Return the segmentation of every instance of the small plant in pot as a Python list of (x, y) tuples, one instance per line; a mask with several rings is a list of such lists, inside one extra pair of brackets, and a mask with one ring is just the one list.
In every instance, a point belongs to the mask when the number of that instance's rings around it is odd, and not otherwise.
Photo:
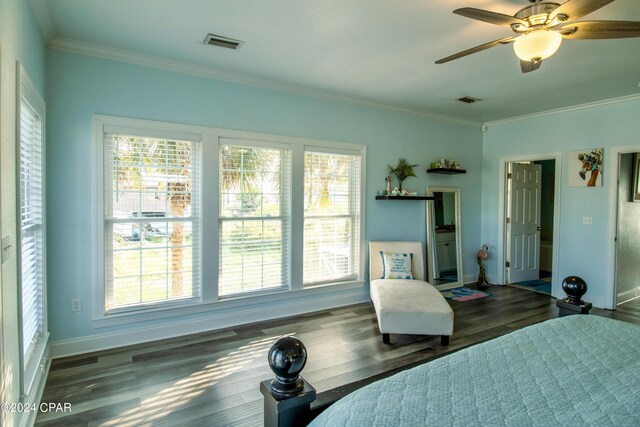
[(410, 165), (406, 158), (400, 158), (395, 168), (388, 164), (389, 173), (395, 175), (398, 181), (398, 188), (401, 193), (403, 189), (403, 182), (406, 178), (411, 177), (416, 177), (414, 169), (418, 165), (416, 164)]

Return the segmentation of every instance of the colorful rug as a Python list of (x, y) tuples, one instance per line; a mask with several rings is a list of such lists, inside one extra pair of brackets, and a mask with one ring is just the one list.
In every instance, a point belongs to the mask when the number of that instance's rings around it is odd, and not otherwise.
[(520, 282), (514, 283), (519, 286), (530, 288), (535, 291), (545, 293), (551, 295), (551, 285), (548, 281), (542, 280), (532, 280), (530, 281)]
[(445, 298), (460, 302), (483, 298), (490, 296), (491, 294), (484, 292), (471, 289), (463, 287), (440, 291)]

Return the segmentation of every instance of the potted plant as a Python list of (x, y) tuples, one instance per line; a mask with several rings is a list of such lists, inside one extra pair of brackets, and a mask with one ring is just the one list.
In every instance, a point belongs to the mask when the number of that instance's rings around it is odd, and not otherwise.
[(403, 189), (403, 182), (406, 178), (411, 177), (417, 177), (413, 168), (419, 165), (415, 164), (409, 164), (406, 158), (400, 158), (395, 168), (388, 164), (389, 173), (395, 175), (398, 181), (398, 188), (401, 193)]

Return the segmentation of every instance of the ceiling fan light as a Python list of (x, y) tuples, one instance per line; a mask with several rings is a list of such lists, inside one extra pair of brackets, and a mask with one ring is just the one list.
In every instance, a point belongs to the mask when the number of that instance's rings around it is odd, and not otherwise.
[(562, 40), (562, 35), (557, 32), (544, 29), (538, 29), (523, 35), (515, 40), (514, 47), (514, 51), (520, 60), (536, 62), (547, 58), (553, 55), (560, 47)]

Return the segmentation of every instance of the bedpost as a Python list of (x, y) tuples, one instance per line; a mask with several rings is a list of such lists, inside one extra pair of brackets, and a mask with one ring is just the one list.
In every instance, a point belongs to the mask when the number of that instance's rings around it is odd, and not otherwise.
[(581, 298), (586, 292), (588, 288), (586, 282), (581, 278), (577, 276), (568, 276), (563, 280), (562, 285), (563, 289), (567, 295), (563, 300), (559, 299), (556, 301), (556, 305), (559, 309), (559, 317), (576, 314), (588, 314), (592, 307), (592, 303), (584, 301)]
[(277, 340), (268, 353), (268, 359), (271, 370), (275, 373), (275, 379), (262, 381), (259, 388), (264, 397), (264, 427), (282, 427), (305, 426), (310, 420), (310, 405), (316, 398), (316, 390), (299, 375), (306, 363), (307, 355), (305, 346), (298, 338), (287, 336)]

